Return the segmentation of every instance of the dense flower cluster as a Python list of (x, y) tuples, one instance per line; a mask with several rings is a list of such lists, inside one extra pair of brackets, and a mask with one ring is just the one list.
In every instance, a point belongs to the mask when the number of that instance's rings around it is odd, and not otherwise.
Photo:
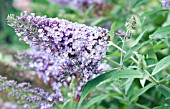
[[(16, 17), (16, 18), (12, 15), (8, 16), (7, 20), (10, 26), (14, 28), (18, 36), (28, 44), (35, 49), (46, 54), (36, 55), (40, 57), (30, 57), (30, 59), (36, 59), (35, 64), (32, 64), (34, 69), (38, 68), (38, 70), (42, 72), (46, 71), (44, 74), (46, 78), (45, 81), (51, 77), (59, 81), (57, 84), (55, 82), (53, 86), (60, 86), (62, 81), (69, 79), (72, 75), (76, 75), (79, 80), (79, 86), (82, 87), (84, 83), (102, 73), (101, 68), (99, 70), (100, 62), (105, 56), (106, 51), (107, 47), (106, 46), (107, 40), (109, 36), (109, 30), (98, 27), (92, 27), (81, 24), (73, 23), (66, 20), (55, 18), (49, 18), (37, 16), (34, 14), (29, 15), (24, 11), (21, 15)], [(78, 95), (80, 94), (81, 88), (78, 88)]]
[[(79, 97), (81, 90), (81, 89), (84, 84), (83, 82), (78, 79), (80, 79), (80, 75), (79, 74), (75, 72), (71, 74), (71, 73), (67, 75), (66, 74), (62, 74), (58, 75), (56, 72), (59, 70), (55, 68), (58, 63), (54, 62), (49, 56), (47, 53), (43, 52), (35, 51), (33, 51), (29, 53), (27, 52), (20, 53), (18, 56), (16, 56), (18, 64), (21, 65), (22, 68), (29, 69), (34, 69), (38, 74), (40, 78), (44, 78), (43, 79), (46, 84), (50, 84), (52, 86), (53, 90), (57, 91), (60, 95), (58, 99), (61, 102), (63, 102), (64, 98), (62, 95), (61, 88), (62, 86), (67, 87), (69, 86), (74, 79), (75, 78), (78, 83), (74, 85), (77, 85), (77, 89), (73, 91), (76, 92), (75, 95), (76, 98)], [(102, 71), (110, 70), (112, 68), (109, 65), (105, 63), (101, 63), (98, 69)], [(66, 69), (69, 70), (69, 69), (70, 68)], [(95, 75), (94, 76), (95, 78)]]
[(64, 101), (64, 97), (62, 96), (61, 89), (62, 86), (68, 87), (74, 75), (66, 75), (63, 73), (57, 74), (58, 70), (56, 66), (57, 66), (58, 63), (53, 61), (49, 55), (45, 52), (35, 51), (35, 50), (29, 53), (27, 52), (23, 52), (17, 55), (16, 57), (17, 61), (16, 59), (17, 64), (21, 66), (22, 68), (27, 69), (32, 69), (36, 71), (39, 77), (43, 79), (44, 81), (44, 83), (49, 84), (52, 86), (53, 90), (57, 91), (58, 95), (59, 95), (57, 99), (60, 101), (58, 102), (62, 102)]
[(55, 104), (56, 106), (56, 100), (58, 96), (58, 94), (57, 93), (53, 93), (49, 94), (50, 93), (46, 92), (42, 89), (37, 87), (38, 88), (32, 88), (30, 84), (25, 82), (21, 83), (17, 83), (17, 82), (12, 80), (8, 80), (4, 77), (0, 76), (0, 92), (7, 90), (10, 91), (9, 96), (10, 97), (15, 97), (18, 101), (18, 103), (23, 104), (23, 105), (22, 109), (38, 108), (43, 109), (51, 109)]
[(18, 109), (18, 105), (10, 102), (1, 103), (0, 101), (0, 105), (1, 109)]
[(163, 7), (165, 8), (169, 8), (168, 7), (170, 4), (170, 0), (160, 0), (160, 2), (161, 2)]

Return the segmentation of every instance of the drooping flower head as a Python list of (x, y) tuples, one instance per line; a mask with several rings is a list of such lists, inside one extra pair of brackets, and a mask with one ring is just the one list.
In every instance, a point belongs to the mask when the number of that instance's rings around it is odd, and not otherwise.
[[(98, 27), (93, 27), (87, 26), (83, 24), (73, 23), (63, 19), (53, 18), (49, 18), (37, 16), (34, 15), (36, 14), (32, 14), (28, 15), (26, 12), (22, 12), (20, 16), (14, 17), (14, 15), (9, 15), (7, 19), (8, 22), (10, 26), (14, 28), (18, 36), (28, 44), (35, 49), (43, 53), (43, 52), (47, 54), (45, 55), (38, 55), (48, 60), (48, 62), (44, 62), (44, 64), (43, 65), (49, 66), (50, 62), (51, 63), (53, 64), (44, 71), (48, 71), (49, 72), (44, 74), (48, 77), (52, 75), (53, 78), (63, 78), (65, 81), (67, 76), (68, 77), (74, 74), (79, 78), (83, 85), (85, 83), (99, 74), (102, 73), (101, 69), (98, 69), (100, 65), (100, 61), (105, 57), (106, 50), (107, 48), (106, 44), (109, 36), (109, 30)], [(41, 63), (39, 64), (35, 64), (34, 69), (37, 65), (37, 68), (41, 68)], [(42, 70), (43, 71), (47, 67), (43, 67)], [(50, 69), (52, 71), (49, 73)], [(36, 62), (38, 61), (37, 59)]]

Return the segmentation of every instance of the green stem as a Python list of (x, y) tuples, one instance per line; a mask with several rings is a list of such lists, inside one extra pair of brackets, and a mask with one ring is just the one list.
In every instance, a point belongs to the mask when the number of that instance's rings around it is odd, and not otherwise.
[(111, 82), (111, 86), (115, 89), (114, 90), (120, 94), (124, 95), (123, 94), (123, 92), (116, 86), (112, 83)]
[(161, 84), (159, 86), (170, 93), (170, 88), (167, 87)]
[[(113, 46), (119, 50), (124, 53), (126, 53), (126, 51), (125, 51), (121, 48), (115, 44), (113, 42), (112, 44)], [(133, 56), (129, 57), (137, 64), (138, 64), (138, 62)]]
[(160, 82), (155, 79), (146, 69), (145, 71), (149, 76), (149, 77), (152, 81), (158, 85), (160, 85)]
[(150, 79), (155, 83), (165, 90), (169, 92), (170, 92), (170, 88), (167, 87), (162, 84), (158, 81), (146, 70), (145, 71), (149, 76)]
[(123, 68), (123, 54), (124, 44), (125, 42), (123, 37), (122, 42), (122, 48), (120, 60), (120, 66), (122, 70)]
[(153, 65), (148, 65), (147, 68), (149, 68), (155, 66), (157, 64), (151, 64)]
[(106, 60), (110, 62), (118, 67), (121, 67), (119, 66), (121, 65), (116, 62), (110, 59), (106, 58), (103, 58)]

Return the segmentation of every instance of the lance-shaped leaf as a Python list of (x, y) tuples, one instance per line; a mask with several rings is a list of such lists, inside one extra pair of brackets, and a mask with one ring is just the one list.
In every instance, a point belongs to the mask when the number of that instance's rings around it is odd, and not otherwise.
[(78, 104), (78, 109), (80, 108), (81, 104), (88, 94), (99, 84), (104, 81), (109, 80), (115, 80), (121, 78), (142, 78), (143, 76), (144, 75), (140, 72), (135, 70), (126, 69), (128, 70), (126, 70), (110, 71), (106, 73), (102, 74), (99, 76), (95, 78), (90, 81), (83, 87), (80, 100)]

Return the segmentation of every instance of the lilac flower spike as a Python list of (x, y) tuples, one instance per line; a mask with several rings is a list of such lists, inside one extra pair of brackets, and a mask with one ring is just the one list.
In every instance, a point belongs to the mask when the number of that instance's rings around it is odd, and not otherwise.
[(163, 8), (168, 8), (168, 7), (170, 4), (170, 0), (160, 0), (160, 1), (162, 4)]
[[(37, 54), (38, 55), (33, 54), (35, 57), (31, 58), (36, 60), (34, 64), (32, 64), (33, 68), (39, 68), (38, 70), (42, 72), (47, 71), (48, 72), (44, 73), (46, 77), (45, 82), (50, 76), (58, 80), (59, 78), (59, 83), (52, 85), (54, 86), (58, 86), (57, 89), (62, 85), (58, 84), (63, 81), (67, 80), (66, 76), (67, 77), (71, 77), (72, 75), (76, 75), (76, 77), (80, 79), (80, 86), (85, 83), (89, 80), (93, 78), (102, 73), (101, 69), (98, 69), (100, 65), (100, 61), (105, 57), (106, 50), (107, 48), (106, 44), (109, 37), (109, 31), (100, 27), (91, 27), (84, 24), (73, 23), (63, 19), (53, 18), (49, 18), (37, 16), (32, 12), (29, 16), (26, 12), (22, 12), (20, 16), (14, 17), (14, 15), (9, 15), (7, 18), (8, 25), (14, 28), (18, 36), (28, 44), (35, 49), (41, 52), (41, 55)], [(34, 58), (37, 56), (39, 58)], [(43, 60), (48, 60), (46, 61)]]
[[(21, 104), (22, 105), (22, 109), (32, 109), (36, 108), (41, 109), (52, 109), (52, 107), (56, 105), (56, 102), (58, 94), (57, 92), (55, 93), (51, 93), (51, 94), (38, 87), (36, 88), (32, 88), (32, 86), (28, 83), (26, 82), (18, 83), (15, 81), (11, 80), (7, 80), (7, 78), (0, 75), (0, 94), (3, 90), (4, 91), (8, 90), (10, 93), (9, 92), (9, 97), (15, 97), (17, 99), (17, 103)], [(18, 109), (20, 107), (16, 108)]]

